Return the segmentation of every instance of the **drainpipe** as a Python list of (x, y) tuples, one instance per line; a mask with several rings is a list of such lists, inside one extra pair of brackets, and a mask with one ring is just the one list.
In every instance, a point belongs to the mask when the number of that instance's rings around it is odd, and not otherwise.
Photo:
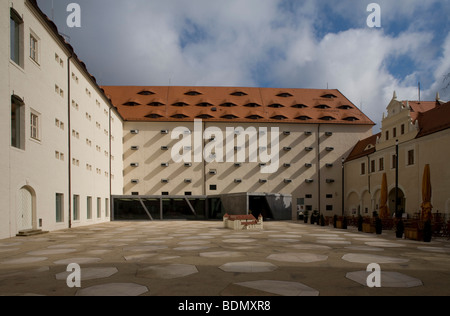
[(72, 161), (71, 152), (71, 81), (70, 83), (71, 77), (71, 73), (70, 62), (73, 57), (72, 53), (67, 59), (68, 93), (68, 107), (67, 105), (68, 113), (68, 122), (67, 126), (68, 138), (68, 196), (68, 200), (69, 204), (68, 211), (68, 228), (71, 229), (72, 227), (72, 170), (71, 159)]
[(318, 124), (317, 141), (317, 157), (318, 181), (318, 202), (319, 216), (321, 213), (321, 164), (320, 145), (320, 130), (321, 124)]

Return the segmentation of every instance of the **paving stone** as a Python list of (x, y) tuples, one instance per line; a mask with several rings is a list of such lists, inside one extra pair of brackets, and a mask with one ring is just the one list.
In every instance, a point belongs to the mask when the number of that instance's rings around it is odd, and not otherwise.
[(370, 254), (357, 254), (351, 253), (343, 256), (342, 259), (349, 262), (356, 263), (363, 263), (367, 264), (374, 263), (380, 264), (389, 263), (405, 263), (409, 261), (409, 259), (405, 259), (383, 256), (376, 255)]
[[(409, 288), (413, 287), (424, 286), (421, 280), (411, 277), (401, 273), (395, 272), (381, 271), (381, 287), (390, 288)], [(346, 278), (356, 282), (364, 286), (367, 286), (367, 279), (372, 272), (360, 271), (355, 272), (347, 273)]]
[(267, 262), (261, 262), (248, 261), (244, 262), (235, 262), (227, 263), (219, 267), (222, 270), (226, 272), (235, 272), (250, 273), (269, 272), (274, 271), (278, 268), (277, 266)]
[[(106, 278), (110, 277), (115, 274), (118, 273), (118, 269), (114, 267), (89, 268), (83, 268), (82, 266), (81, 271), (81, 281), (91, 280), (98, 279)], [(72, 272), (69, 272), (66, 271), (56, 274), (56, 279), (59, 280), (66, 280), (67, 278)]]
[(149, 266), (144, 268), (138, 269), (137, 273), (137, 277), (142, 278), (170, 279), (182, 278), (190, 275), (198, 273), (198, 271), (195, 265), (179, 264), (171, 264), (169, 265), (161, 265)]
[(44, 261), (48, 259), (47, 257), (21, 257), (19, 258), (15, 258), (2, 261), (0, 263), (6, 265), (12, 265), (27, 264), (40, 262)]
[(308, 253), (283, 253), (279, 254), (273, 254), (268, 256), (267, 259), (278, 261), (287, 262), (305, 263), (309, 263), (325, 261), (328, 259), (328, 256)]
[(33, 256), (52, 255), (65, 254), (72, 253), (78, 251), (75, 249), (50, 249), (46, 250), (41, 250), (28, 252), (27, 254)]
[(211, 258), (219, 258), (238, 257), (245, 256), (245, 254), (241, 252), (222, 251), (218, 252), (208, 252), (200, 253), (201, 258), (202, 257)]
[(78, 258), (72, 258), (62, 259), (54, 262), (54, 264), (59, 265), (68, 265), (74, 263), (75, 263), (80, 265), (85, 264), (97, 263), (103, 260), (101, 258), (87, 257), (80, 257)]
[(259, 281), (255, 281), (235, 283), (235, 284), (240, 286), (254, 289), (273, 294), (292, 297), (295, 296), (318, 296), (320, 292), (301, 283), (293, 282), (280, 281), (268, 280), (261, 280)]
[(148, 288), (144, 286), (138, 284), (132, 283), (108, 283), (106, 284), (98, 285), (83, 289), (77, 291), (76, 296), (115, 296), (119, 297), (124, 296), (138, 296), (144, 294), (148, 292)]

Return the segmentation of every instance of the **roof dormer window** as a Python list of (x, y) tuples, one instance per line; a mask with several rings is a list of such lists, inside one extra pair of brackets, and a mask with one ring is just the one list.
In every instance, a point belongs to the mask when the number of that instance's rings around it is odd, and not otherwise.
[(229, 95), (240, 97), (249, 95), (246, 93), (241, 91), (237, 91), (232, 93)]
[(227, 102), (220, 105), (223, 107), (233, 107), (237, 106), (236, 104), (229, 102)]
[(208, 102), (201, 102), (203, 103), (198, 103), (197, 106), (204, 107), (209, 107), (214, 105)]
[(157, 107), (161, 106), (164, 106), (164, 104), (160, 102), (152, 102), (147, 105)]
[(278, 97), (286, 98), (293, 97), (293, 95), (289, 93), (285, 92), (281, 93), (276, 96)]
[(174, 114), (176, 115), (172, 115), (171, 117), (177, 119), (183, 119), (188, 118), (188, 116), (183, 114)]
[(334, 117), (328, 116), (323, 116), (325, 117), (321, 117), (320, 120), (327, 121), (331, 121), (336, 120)]
[(311, 120), (312, 118), (308, 116), (299, 116), (295, 118), (295, 119), (303, 121)]
[(147, 90), (144, 90), (140, 92), (137, 94), (144, 96), (154, 95), (155, 93), (152, 92)]
[(197, 91), (188, 91), (190, 92), (186, 92), (185, 95), (190, 96), (198, 96), (203, 94)]
[(245, 117), (248, 119), (256, 120), (264, 118), (262, 116), (258, 115), (254, 114), (256, 115), (252, 115)]
[(304, 104), (295, 104), (291, 106), (294, 108), (300, 109), (307, 108), (308, 108), (308, 106)]
[(174, 103), (173, 106), (180, 107), (185, 107), (190, 105), (184, 102), (176, 102), (178, 103)]
[(343, 106), (339, 106), (338, 108), (344, 110), (348, 110), (353, 109), (351, 106), (347, 105), (341, 105)]
[(274, 108), (282, 108), (285, 106), (281, 104), (272, 104), (267, 107)]
[(333, 94), (326, 94), (320, 97), (323, 98), (332, 99), (337, 98), (337, 96)]
[(221, 118), (230, 120), (235, 119), (239, 118), (238, 117), (232, 114), (228, 114), (221, 117)]
[(315, 106), (316, 109), (330, 109), (330, 106), (323, 104)]
[(249, 103), (244, 105), (246, 107), (260, 107), (262, 106), (256, 103)]
[(142, 105), (136, 101), (132, 100), (131, 100), (127, 102), (122, 105), (129, 106), (137, 106)]
[(278, 115), (271, 117), (271, 119), (278, 120), (283, 120), (287, 119), (287, 117), (283, 115)]
[(342, 120), (351, 122), (358, 121), (359, 121), (359, 119), (355, 117), (349, 117), (345, 118)]

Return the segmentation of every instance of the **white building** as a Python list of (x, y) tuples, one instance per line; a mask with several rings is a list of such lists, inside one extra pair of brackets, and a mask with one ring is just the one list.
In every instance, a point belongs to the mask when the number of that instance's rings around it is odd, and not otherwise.
[(73, 50), (58, 33), (56, 27), (37, 7), (36, 1), (26, 0), (7, 0), (0, 3), (0, 39), (4, 44), (0, 46), (0, 98), (5, 106), (0, 108), (0, 145), (2, 149), (0, 155), (0, 238), (7, 238), (25, 230), (53, 230), (110, 221), (110, 195), (122, 193), (122, 119)]

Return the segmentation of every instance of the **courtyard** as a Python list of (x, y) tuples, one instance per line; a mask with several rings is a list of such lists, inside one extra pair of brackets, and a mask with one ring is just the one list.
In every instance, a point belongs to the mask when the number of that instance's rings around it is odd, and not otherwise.
[[(300, 223), (295, 221), (265, 222), (263, 231), (245, 231), (237, 232), (223, 228), (223, 222), (160, 221), (127, 222), (123, 221), (78, 228), (29, 237), (17, 237), (0, 241), (0, 295), (14, 296), (31, 295), (59, 296), (128, 295), (139, 296), (299, 296), (304, 295), (321, 296), (434, 295), (450, 295), (450, 242), (445, 239), (435, 239), (430, 243), (396, 239), (393, 231), (384, 231), (382, 235), (361, 233), (353, 228), (345, 230)], [(369, 288), (366, 281), (369, 274), (366, 269), (372, 262), (381, 266), (381, 288)], [(81, 268), (81, 287), (69, 288), (66, 282), (70, 274), (67, 270), (68, 264), (77, 263)]]

